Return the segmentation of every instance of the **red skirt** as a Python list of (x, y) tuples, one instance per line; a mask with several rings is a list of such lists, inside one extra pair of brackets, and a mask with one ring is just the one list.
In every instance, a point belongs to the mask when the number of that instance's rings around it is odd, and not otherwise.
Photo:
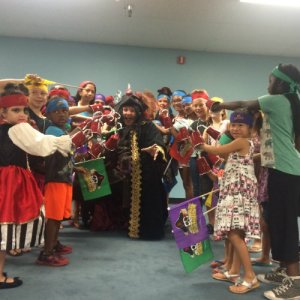
[(41, 206), (43, 202), (43, 197), (39, 188), (33, 176), (29, 170), (16, 166), (8, 166), (6, 167), (0, 167), (0, 224), (10, 223), (19, 224), (26, 223), (38, 217), (40, 213)]

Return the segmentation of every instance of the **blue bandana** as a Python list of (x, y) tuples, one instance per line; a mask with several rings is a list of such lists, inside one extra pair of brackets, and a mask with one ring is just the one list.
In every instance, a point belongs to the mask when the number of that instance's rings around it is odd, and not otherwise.
[(180, 90), (177, 90), (173, 92), (172, 96), (179, 96), (183, 97), (187, 95), (186, 94), (184, 91)]
[(230, 123), (240, 123), (245, 124), (251, 127), (253, 123), (253, 118), (251, 114), (247, 112), (243, 112), (237, 111), (239, 112), (233, 112), (230, 116)]
[(182, 100), (182, 104), (191, 104), (192, 102), (192, 97), (190, 96), (184, 96)]
[(46, 106), (46, 113), (49, 113), (56, 110), (61, 109), (69, 109), (69, 107), (68, 103), (65, 99), (61, 98), (54, 98), (48, 102)]
[(168, 95), (164, 94), (160, 94), (157, 96), (157, 100), (159, 100), (163, 98), (165, 98), (169, 101), (168, 102), (170, 101), (170, 97)]

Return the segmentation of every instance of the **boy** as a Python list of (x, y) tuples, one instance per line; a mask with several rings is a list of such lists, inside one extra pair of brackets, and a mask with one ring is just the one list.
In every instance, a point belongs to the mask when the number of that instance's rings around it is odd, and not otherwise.
[[(72, 252), (72, 247), (63, 245), (58, 240), (58, 235), (60, 224), (63, 219), (70, 218), (71, 213), (72, 195), (72, 178), (73, 166), (70, 155), (65, 157), (57, 151), (55, 153), (47, 157), (46, 158), (45, 191), (45, 212), (47, 220), (45, 228), (45, 244), (44, 249), (40, 254), (36, 262), (38, 265), (54, 266), (58, 267), (67, 265), (70, 261), (60, 254), (68, 254)], [(62, 98), (54, 98), (48, 102), (46, 108), (46, 116), (51, 121), (51, 125), (47, 129), (45, 133), (47, 135), (61, 136), (68, 134), (65, 129), (65, 125), (67, 122), (69, 115), (69, 107), (67, 101)]]

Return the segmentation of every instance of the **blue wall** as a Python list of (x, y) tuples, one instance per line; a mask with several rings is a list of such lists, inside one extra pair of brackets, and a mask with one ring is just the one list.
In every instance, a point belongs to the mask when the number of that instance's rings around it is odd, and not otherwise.
[[(154, 92), (161, 86), (168, 86), (173, 90), (179, 88), (188, 91), (197, 88), (205, 88), (211, 96), (219, 96), (229, 100), (255, 99), (266, 92), (269, 71), (280, 62), (285, 63), (292, 63), (300, 67), (300, 58), (291, 58), (213, 53), (164, 49), (157, 49), (93, 44), (17, 38), (0, 37), (0, 78), (22, 78), (27, 73), (36, 73), (45, 78), (59, 82), (77, 85), (84, 80), (93, 80), (97, 85), (98, 91), (107, 95), (114, 94), (119, 89), (123, 91), (130, 82), (133, 89), (138, 90), (148, 89)], [(183, 191), (180, 183), (172, 190), (171, 197), (183, 197)], [(176, 58), (179, 54), (186, 56), (186, 65), (176, 65)], [(75, 90), (71, 91), (75, 95)]]

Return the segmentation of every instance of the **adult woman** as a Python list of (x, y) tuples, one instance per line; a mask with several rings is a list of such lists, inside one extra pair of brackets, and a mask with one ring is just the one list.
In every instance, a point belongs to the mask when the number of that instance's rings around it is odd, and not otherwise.
[(298, 229), (297, 218), (300, 193), (300, 104), (298, 95), (300, 82), (300, 71), (294, 66), (289, 64), (287, 65), (279, 64), (272, 72), (269, 78), (269, 84), (268, 91), (270, 95), (259, 97), (258, 100), (233, 102), (219, 104), (212, 108), (215, 110), (224, 108), (232, 110), (241, 107), (256, 110), (261, 109), (264, 114), (263, 127), (261, 133), (261, 154), (262, 166), (268, 167), (269, 174), (268, 181), (269, 205), (269, 224), (271, 240), (272, 258), (281, 262), (281, 267), (286, 266), (286, 275), (282, 268), (263, 275), (258, 275), (258, 279), (264, 282), (271, 282), (282, 283), (279, 287), (264, 293), (265, 297), (269, 299), (295, 299), (300, 297), (299, 257), (298, 248)]
[(148, 107), (138, 97), (132, 95), (123, 97), (116, 107), (121, 116), (120, 120), (123, 126), (119, 133), (120, 138), (116, 150), (105, 154), (108, 174), (112, 190), (112, 196), (108, 199), (101, 200), (101, 203), (97, 203), (94, 217), (92, 223), (92, 229), (97, 230), (115, 229), (123, 227), (127, 228), (129, 237), (137, 239), (161, 239), (164, 235), (164, 227), (167, 216), (167, 207), (166, 194), (162, 182), (162, 177), (166, 164), (165, 162), (164, 145), (160, 132), (151, 121), (145, 120), (144, 113)]

